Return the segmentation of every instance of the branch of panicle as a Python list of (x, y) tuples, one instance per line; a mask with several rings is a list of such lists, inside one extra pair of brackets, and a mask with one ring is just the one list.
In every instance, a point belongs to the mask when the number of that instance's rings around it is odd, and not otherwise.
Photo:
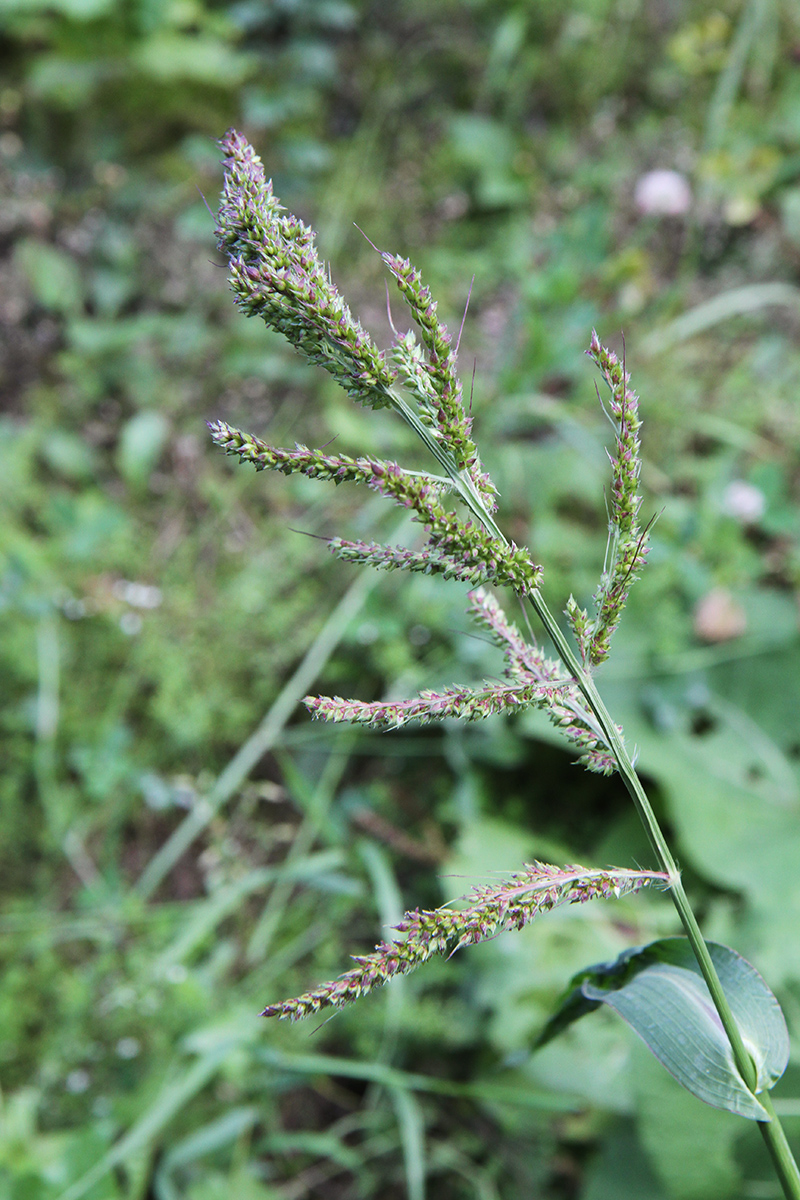
[(567, 612), (584, 663), (596, 666), (608, 659), (611, 638), (619, 623), (631, 586), (635, 581), (647, 555), (647, 531), (641, 532), (638, 521), (641, 504), (639, 481), (641, 466), (638, 405), (638, 396), (628, 386), (630, 377), (616, 354), (601, 345), (594, 330), (588, 353), (600, 371), (610, 391), (609, 409), (616, 426), (615, 454), (611, 455), (612, 483), (609, 501), (610, 561), (603, 573), (599, 587), (594, 596), (595, 614), (594, 620), (570, 597)]
[(477, 447), (471, 436), (472, 422), (464, 407), (461, 384), (456, 370), (456, 357), (448, 330), (438, 317), (437, 302), (433, 300), (429, 288), (422, 283), (421, 273), (406, 259), (384, 252), (381, 257), (393, 276), (412, 313), (428, 355), (427, 361), (412, 332), (396, 337), (393, 356), (404, 382), (414, 393), (421, 417), (453, 455), (459, 470), (466, 470), (490, 512), (496, 509), (496, 489), (488, 475), (482, 471)]
[(396, 701), (369, 702), (324, 696), (306, 696), (303, 702), (314, 717), (336, 723), (348, 722), (376, 729), (397, 729), (412, 721), (425, 724), (452, 718), (468, 721), (481, 720), (500, 712), (521, 711), (532, 706), (550, 709), (556, 705), (560, 683), (544, 684), (529, 683), (514, 685), (486, 682), (479, 688), (451, 686), (440, 692), (425, 690), (413, 698)]
[(343, 454), (329, 456), (318, 450), (312, 450), (299, 443), (292, 449), (274, 448), (253, 435), (242, 432), (222, 420), (207, 423), (213, 441), (227, 452), (252, 465), (258, 470), (271, 469), (286, 474), (300, 473), (310, 478), (333, 481), (337, 484), (344, 482), (370, 483), (373, 478), (375, 462), (365, 458), (356, 459)]
[(408, 973), (436, 954), (451, 955), (461, 948), (492, 938), (508, 930), (520, 930), (540, 914), (563, 904), (583, 903), (590, 900), (617, 898), (653, 884), (667, 885), (668, 877), (663, 873), (620, 869), (590, 870), (577, 865), (559, 867), (534, 861), (500, 884), (475, 887), (465, 899), (466, 908), (407, 912), (395, 930), (405, 935), (404, 940), (379, 942), (372, 954), (354, 957), (357, 966), (334, 980), (298, 997), (266, 1006), (262, 1015), (295, 1021), (329, 1007), (341, 1007), (400, 975)]
[(592, 771), (608, 775), (616, 769), (616, 761), (594, 716), (587, 706), (574, 680), (565, 680), (561, 677), (559, 664), (546, 658), (540, 647), (525, 640), (515, 625), (511, 622), (494, 596), (480, 588), (469, 593), (469, 610), (474, 619), (488, 631), (496, 645), (503, 650), (506, 662), (504, 673), (507, 679), (519, 685), (548, 686), (557, 685), (557, 689), (544, 707), (550, 720), (581, 752), (580, 760)]
[(471, 582), (491, 581), (501, 586), (511, 586), (521, 596), (538, 587), (541, 581), (541, 568), (533, 562), (526, 550), (499, 541), (471, 521), (461, 519), (441, 503), (442, 483), (426, 475), (405, 471), (393, 462), (340, 455), (328, 455), (298, 444), (293, 450), (271, 447), (254, 436), (243, 433), (222, 421), (208, 423), (213, 440), (228, 452), (260, 469), (274, 469), (286, 474), (300, 473), (313, 478), (364, 483), (395, 503), (412, 511), (428, 533), (429, 545), (417, 556), (403, 556), (390, 547), (383, 547), (385, 554), (364, 550), (360, 558), (357, 543), (341, 543), (333, 546), (334, 552), (355, 561), (370, 561), (375, 565), (394, 565), (413, 570), (424, 570), (427, 556), (431, 571), (441, 571)]
[(484, 582), (488, 576), (488, 569), (482, 563), (465, 563), (458, 559), (439, 553), (428, 548), (421, 551), (416, 551), (400, 546), (388, 546), (380, 543), (348, 540), (336, 537), (328, 539), (328, 547), (336, 557), (357, 565), (368, 565), (380, 570), (397, 569), (426, 574), (440, 574), (446, 579), (453, 579), (475, 585)]
[(328, 270), (317, 254), (312, 230), (282, 208), (266, 176), (260, 159), (244, 137), (230, 129), (220, 143), (225, 153), (225, 180), (216, 229), (219, 249), (229, 258), (231, 286), (244, 313), (261, 317), (267, 325), (283, 335), (312, 362), (326, 368), (353, 399), (375, 408), (394, 405), (391, 389), (396, 377), (393, 369), (354, 316), (330, 280)]

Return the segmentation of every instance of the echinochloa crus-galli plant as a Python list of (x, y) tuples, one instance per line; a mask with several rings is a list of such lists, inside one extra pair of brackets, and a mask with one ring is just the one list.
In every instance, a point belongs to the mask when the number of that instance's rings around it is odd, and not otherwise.
[[(431, 455), (431, 472), (410, 471), (395, 462), (312, 450), (304, 445), (278, 449), (219, 420), (209, 425), (216, 444), (254, 468), (364, 485), (409, 512), (425, 533), (422, 549), (332, 537), (331, 553), (358, 566), (436, 574), (470, 584), (469, 612), (505, 656), (504, 680), (424, 692), (407, 700), (372, 703), (337, 697), (307, 697), (305, 703), (315, 718), (385, 728), (450, 719), (471, 721), (536, 705), (560, 729), (590, 771), (619, 775), (633, 800), (655, 854), (659, 870), (591, 869), (532, 863), (499, 884), (474, 889), (459, 906), (406, 914), (398, 929), (402, 938), (381, 943), (344, 975), (297, 998), (268, 1004), (265, 1015), (294, 1019), (347, 1003), (429, 959), (523, 926), (555, 905), (629, 893), (653, 882), (669, 890), (686, 939), (666, 939), (577, 975), (570, 998), (550, 1024), (558, 1028), (602, 1001), (618, 1008), (683, 1085), (706, 1101), (758, 1121), (785, 1194), (800, 1200), (800, 1177), (768, 1093), (789, 1058), (784, 1022), (774, 997), (752, 967), (727, 947), (705, 942), (688, 900), (676, 864), (642, 786), (620, 729), (610, 717), (593, 678), (594, 668), (606, 660), (631, 587), (646, 561), (648, 529), (641, 526), (639, 404), (623, 362), (592, 333), (588, 351), (607, 389), (607, 411), (615, 428), (609, 497), (609, 550), (591, 612), (570, 598), (566, 614), (574, 645), (544, 602), (542, 565), (504, 536), (496, 520), (496, 489), (481, 463), (457, 371), (456, 351), (430, 292), (410, 261), (389, 252), (380, 255), (410, 312), (412, 328), (396, 335), (388, 351), (379, 349), (342, 299), (316, 249), (313, 231), (282, 208), (252, 146), (234, 130), (223, 138), (225, 178), (217, 225), (218, 246), (228, 260), (231, 285), (241, 310), (279, 332), (307, 359), (327, 370), (352, 399), (366, 407), (393, 409), (417, 434)], [(535, 614), (557, 651), (552, 661), (510, 621), (494, 592), (508, 588)], [(670, 1042), (669, 1022), (653, 1021), (653, 994), (668, 994), (680, 1032)], [(688, 1027), (701, 1054), (681, 1056), (681, 1036)]]

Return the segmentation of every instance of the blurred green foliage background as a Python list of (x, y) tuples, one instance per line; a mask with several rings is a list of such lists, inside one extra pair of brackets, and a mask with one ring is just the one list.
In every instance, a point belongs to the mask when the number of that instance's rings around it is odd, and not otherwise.
[[(388, 329), (381, 261), (357, 230), (418, 264), (455, 329), (475, 278), (460, 350), (483, 457), (501, 488), (504, 527), (544, 563), (550, 607), (590, 597), (604, 557), (607, 428), (583, 353), (592, 327), (627, 355), (644, 415), (645, 516), (658, 513), (650, 559), (600, 681), (674, 841), (707, 933), (750, 957), (780, 996), (797, 1053), (800, 1030), (800, 509), (800, 9), (790, 0), (501, 0), (0, 0), (0, 396), (0, 661), (2, 673), (0, 808), (0, 1194), (3, 1200), (283, 1200), (385, 1197), (698, 1200), (779, 1195), (755, 1129), (684, 1094), (611, 1015), (597, 1013), (537, 1055), (530, 1046), (573, 971), (677, 928), (670, 904), (657, 894), (556, 913), (538, 926), (431, 965), (318, 1028), (263, 1023), (260, 1007), (338, 973), (408, 907), (435, 905), (530, 859), (652, 865), (620, 784), (581, 773), (539, 717), (379, 736), (311, 725), (298, 701), (307, 690), (374, 698), (500, 672), (500, 663), (463, 617), (464, 589), (421, 577), (357, 576), (303, 532), (369, 537), (398, 519), (371, 496), (237, 469), (208, 443), (203, 421), (221, 416), (266, 438), (414, 459), (418, 449), (388, 416), (362, 412), (231, 302), (210, 221), (221, 179), (215, 140), (233, 123), (254, 141), (285, 204), (314, 224), (341, 289), (379, 339)], [(800, 1059), (779, 1087), (777, 1105), (800, 1142)]]

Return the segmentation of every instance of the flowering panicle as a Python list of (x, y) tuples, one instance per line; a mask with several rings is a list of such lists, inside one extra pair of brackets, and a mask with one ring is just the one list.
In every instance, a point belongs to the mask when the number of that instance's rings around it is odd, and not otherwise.
[(429, 288), (422, 283), (421, 273), (406, 259), (384, 252), (381, 257), (395, 279), (417, 325), (428, 356), (427, 361), (412, 332), (396, 338), (393, 357), (405, 382), (415, 395), (421, 418), (451, 452), (460, 470), (466, 470), (491, 512), (496, 506), (496, 490), (489, 477), (482, 472), (477, 447), (471, 437), (472, 421), (464, 408), (461, 384), (456, 371), (456, 357), (448, 330), (438, 317), (437, 304), (432, 298)]
[(514, 685), (487, 682), (477, 688), (451, 686), (440, 692), (425, 689), (417, 696), (406, 700), (369, 702), (332, 697), (306, 696), (303, 702), (314, 717), (334, 722), (348, 722), (376, 729), (400, 728), (411, 720), (426, 724), (450, 718), (472, 721), (481, 720), (500, 712), (520, 711), (531, 706), (550, 708), (556, 704), (560, 683), (529, 683)]
[[(599, 705), (592, 707), (590, 680), (562, 639), (539, 593), (543, 571), (526, 550), (505, 539), (493, 519), (496, 489), (482, 470), (456, 369), (457, 351), (418, 270), (406, 259), (385, 252), (381, 256), (410, 309), (416, 330), (396, 332), (390, 357), (378, 350), (341, 298), (317, 252), (312, 231), (280, 206), (257, 155), (242, 136), (230, 130), (223, 140), (226, 173), (217, 226), (218, 244), (229, 260), (231, 283), (240, 307), (286, 337), (309, 360), (325, 367), (349, 394), (368, 407), (393, 407), (421, 438), (444, 475), (405, 470), (395, 462), (323, 452), (297, 443), (293, 449), (276, 448), (219, 420), (208, 425), (214, 442), (253, 467), (319, 479), (363, 484), (407, 510), (426, 533), (422, 549), (330, 537), (328, 546), (336, 556), (355, 564), (433, 574), (471, 584), (470, 611), (505, 655), (504, 680), (425, 691), (409, 699), (372, 702), (309, 695), (304, 702), (315, 718), (389, 729), (452, 718), (470, 721), (539, 706), (580, 752), (582, 762), (591, 770), (609, 774), (618, 766), (607, 739), (613, 736)], [(449, 953), (507, 930), (521, 928), (539, 913), (560, 904), (622, 894), (668, 877), (657, 873), (614, 869), (599, 871), (534, 863), (500, 885), (474, 888), (461, 907), (408, 913), (397, 927), (404, 940), (381, 942), (373, 954), (355, 958), (355, 969), (301, 997), (266, 1007), (265, 1014), (296, 1019), (325, 1007), (342, 1005), (439, 953)], [(595, 598), (597, 615), (593, 619), (570, 598), (568, 613), (586, 669), (604, 660), (629, 589), (646, 550), (638, 525), (639, 425), (636, 396), (629, 388), (624, 365), (593, 335), (589, 352), (610, 387), (617, 442), (612, 462), (609, 559)], [(505, 586), (532, 601), (567, 665), (568, 675), (533, 642), (527, 641), (482, 584)], [(465, 506), (454, 512), (453, 495)]]
[(639, 481), (641, 466), (639, 430), (641, 423), (638, 413), (638, 397), (628, 386), (630, 378), (616, 354), (603, 347), (593, 330), (589, 355), (600, 370), (610, 390), (610, 412), (616, 424), (616, 456), (611, 456), (612, 484), (609, 503), (610, 559), (594, 597), (596, 615), (594, 621), (571, 597), (567, 611), (584, 662), (595, 666), (608, 659), (611, 637), (618, 625), (630, 589), (647, 554), (647, 530), (640, 531), (638, 517), (641, 504)]
[(316, 250), (313, 232), (293, 215), (286, 213), (273, 193), (271, 181), (266, 179), (260, 158), (242, 135), (230, 129), (221, 142), (225, 155), (225, 184), (217, 222), (218, 247), (229, 258), (231, 283), (239, 305), (247, 315), (260, 315), (266, 324), (282, 334), (311, 361), (322, 366), (359, 402), (375, 408), (392, 406), (395, 372), (342, 300)]
[[(355, 564), (433, 574), (475, 585), (509, 586), (522, 598), (538, 592), (543, 572), (527, 551), (504, 539), (488, 515), (494, 509), (494, 487), (482, 472), (456, 370), (456, 353), (427, 286), (409, 260), (386, 252), (381, 255), (414, 317), (417, 332), (396, 333), (390, 362), (378, 351), (340, 297), (316, 251), (312, 230), (283, 210), (255, 152), (242, 136), (230, 130), (224, 139), (226, 175), (217, 228), (220, 248), (229, 256), (233, 287), (245, 312), (260, 315), (311, 360), (325, 366), (354, 397), (371, 406), (393, 405), (428, 443), (448, 477), (407, 471), (394, 462), (326, 453), (298, 444), (292, 449), (275, 448), (218, 420), (210, 425), (212, 436), (222, 448), (257, 467), (327, 480), (362, 483), (411, 512), (428, 537), (422, 550), (331, 537), (328, 544), (335, 555)], [(305, 701), (316, 716), (335, 721), (349, 720), (375, 727), (455, 717), (471, 720), (532, 705), (540, 706), (581, 752), (582, 761), (592, 770), (610, 774), (617, 763), (576, 679), (560, 677), (559, 667), (520, 635), (496, 602), (481, 589), (470, 594), (472, 611), (506, 654), (505, 682), (470, 688), (454, 687), (387, 704), (318, 697)], [(597, 592), (594, 620), (570, 598), (567, 611), (586, 667), (604, 661), (628, 592), (646, 550), (638, 524), (639, 436), (638, 399), (629, 387), (624, 365), (593, 336), (589, 352), (611, 389), (610, 412), (616, 426), (616, 452), (612, 460), (610, 559)], [(466, 518), (453, 510), (447, 498), (452, 489), (472, 511)], [(398, 383), (416, 400), (416, 416), (395, 388)], [(446, 454), (440, 454), (426, 429)]]
[(492, 595), (480, 588), (469, 593), (471, 615), (489, 632), (495, 644), (504, 651), (506, 662), (505, 675), (513, 684), (555, 688), (548, 702), (542, 705), (552, 723), (564, 733), (581, 751), (580, 761), (591, 771), (610, 775), (616, 768), (616, 763), (600, 728), (586, 704), (575, 681), (561, 677), (558, 664), (546, 658), (540, 647), (525, 640)]
[(262, 1015), (295, 1021), (329, 1007), (340, 1007), (360, 997), (397, 976), (408, 973), (436, 954), (451, 955), (463, 947), (484, 941), (508, 930), (520, 930), (540, 914), (562, 904), (582, 903), (594, 899), (618, 898), (652, 884), (667, 884), (667, 877), (664, 873), (619, 869), (589, 870), (578, 865), (560, 867), (534, 862), (499, 884), (475, 887), (465, 899), (466, 907), (459, 909), (444, 907), (436, 910), (407, 912), (395, 930), (405, 935), (404, 940), (379, 942), (372, 954), (354, 957), (357, 966), (336, 979), (298, 997), (266, 1006)]

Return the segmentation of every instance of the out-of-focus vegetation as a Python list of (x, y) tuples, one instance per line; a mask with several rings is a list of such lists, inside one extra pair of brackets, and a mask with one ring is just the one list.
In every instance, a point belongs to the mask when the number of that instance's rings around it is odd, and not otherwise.
[[(796, 1045), (800, 1015), (800, 647), (798, 640), (800, 437), (800, 16), (782, 0), (668, 4), (652, 0), (340, 2), (336, 0), (3, 0), (0, 4), (0, 266), (2, 763), (0, 778), (0, 1196), (16, 1200), (397, 1197), (705, 1198), (772, 1196), (769, 1168), (752, 1125), (704, 1107), (675, 1086), (618, 1022), (599, 1013), (536, 1056), (529, 1048), (572, 972), (676, 927), (670, 907), (657, 894), (558, 914), (522, 933), (458, 955), (340, 1014), (317, 1032), (259, 1021), (260, 1006), (339, 972), (408, 906), (433, 905), (527, 859), (651, 865), (622, 787), (579, 772), (539, 719), (377, 737), (312, 726), (295, 702), (309, 689), (372, 698), (500, 670), (489, 648), (467, 626), (460, 587), (426, 579), (359, 578), (295, 530), (368, 536), (385, 514), (362, 496), (236, 469), (208, 445), (203, 420), (222, 416), (279, 444), (328, 442), (359, 453), (414, 454), (402, 428), (353, 406), (231, 303), (201, 192), (213, 209), (220, 179), (215, 138), (234, 123), (257, 144), (283, 201), (315, 223), (337, 279), (376, 335), (387, 325), (380, 262), (352, 221), (377, 244), (413, 256), (457, 328), (475, 275), (461, 349), (481, 450), (501, 488), (504, 526), (545, 563), (550, 600), (588, 599), (605, 552), (605, 424), (582, 353), (592, 327), (625, 349), (642, 401), (648, 513), (658, 512), (653, 552), (600, 681), (674, 838), (706, 930), (752, 959), (781, 998)], [(675, 170), (692, 189), (688, 212), (649, 214), (637, 186), (652, 169)], [(779, 1090), (791, 1135), (800, 1075), (793, 1066)]]

